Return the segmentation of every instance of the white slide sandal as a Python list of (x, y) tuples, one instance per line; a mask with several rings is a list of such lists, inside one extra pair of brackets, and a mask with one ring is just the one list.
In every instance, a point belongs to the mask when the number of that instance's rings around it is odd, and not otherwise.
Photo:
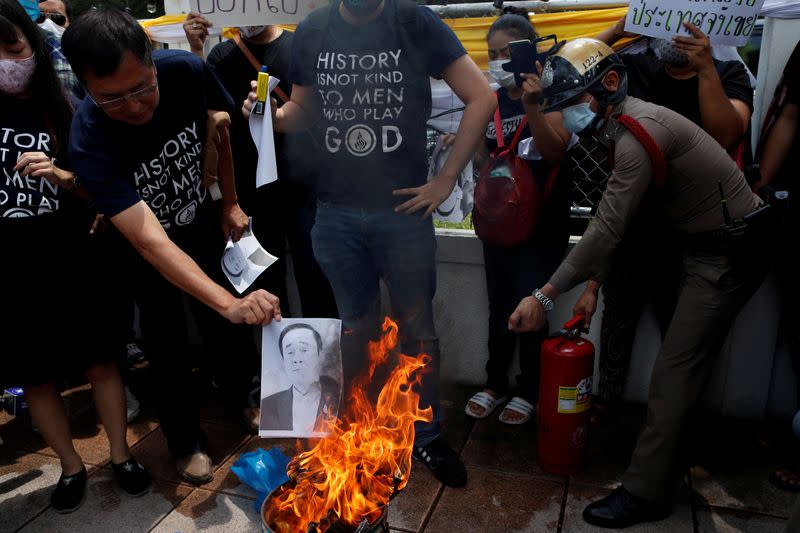
[[(468, 401), (465, 407), (465, 413), (472, 418), (481, 419), (490, 415), (498, 405), (506, 401), (507, 397), (503, 396), (496, 398), (484, 391), (480, 391), (472, 396)], [(472, 402), (483, 408), (483, 412), (479, 414), (473, 411), (469, 403)]]
[[(520, 397), (515, 396), (506, 406), (502, 413), (500, 414), (499, 419), (503, 423), (511, 425), (522, 425), (529, 421), (532, 417), (536, 409), (534, 405)], [(517, 419), (510, 419), (505, 416), (507, 411), (513, 412), (522, 416)]]

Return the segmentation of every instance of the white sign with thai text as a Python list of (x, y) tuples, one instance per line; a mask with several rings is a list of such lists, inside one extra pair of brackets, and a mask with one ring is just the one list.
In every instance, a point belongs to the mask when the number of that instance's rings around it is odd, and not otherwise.
[(748, 40), (755, 26), (757, 16), (765, 0), (630, 0), (626, 22), (625, 31), (647, 36), (669, 39), (677, 34), (688, 35), (682, 23), (686, 21), (693, 23), (704, 33), (709, 36), (710, 42), (714, 45), (743, 46)]
[(181, 5), (183, 13), (191, 11), (202, 15), (218, 27), (235, 27), (277, 24), (296, 24), (303, 20), (307, 15), (317, 8), (328, 4), (327, 0), (182, 0)]

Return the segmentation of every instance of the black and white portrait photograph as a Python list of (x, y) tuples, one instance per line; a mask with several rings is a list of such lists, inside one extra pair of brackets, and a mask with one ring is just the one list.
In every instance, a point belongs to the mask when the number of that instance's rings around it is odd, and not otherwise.
[(326, 422), (335, 420), (338, 414), (342, 393), (341, 321), (334, 319), (284, 319), (263, 327), (262, 345), (261, 414), (259, 433), (260, 437), (322, 437), (328, 434)]

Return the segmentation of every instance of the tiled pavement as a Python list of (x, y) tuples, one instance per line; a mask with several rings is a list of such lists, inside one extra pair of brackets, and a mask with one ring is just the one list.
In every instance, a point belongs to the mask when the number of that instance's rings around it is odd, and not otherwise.
[[(90, 469), (90, 486), (84, 506), (72, 515), (59, 515), (48, 508), (49, 494), (60, 470), (53, 453), (30, 429), (28, 420), (0, 418), (0, 434), (6, 442), (0, 449), (0, 532), (152, 532), (165, 533), (196, 531), (235, 532), (259, 531), (253, 491), (240, 484), (229, 468), (241, 452), (277, 445), (290, 454), (296, 445), (290, 441), (269, 441), (247, 436), (238, 426), (226, 423), (214, 407), (203, 408), (203, 424), (209, 436), (209, 453), (215, 464), (214, 481), (198, 489), (177, 479), (162, 433), (148, 410), (128, 431), (134, 454), (147, 466), (155, 481), (152, 492), (137, 500), (120, 494), (111, 478), (105, 435), (87, 404), (88, 391), (84, 388), (71, 392), (76, 446)], [(593, 437), (589, 466), (580, 474), (566, 479), (541, 472), (535, 461), (535, 426), (507, 427), (493, 418), (476, 422), (463, 415), (463, 403), (472, 390), (450, 387), (445, 403), (447, 439), (460, 450), (471, 477), (466, 489), (445, 489), (422, 468), (416, 468), (408, 486), (390, 505), (389, 522), (393, 530), (405, 532), (504, 532), (558, 532), (579, 533), (594, 531), (580, 517), (584, 505), (613, 489), (628, 457), (640, 419), (640, 409), (627, 410), (617, 423)], [(752, 423), (725, 420), (706, 422), (696, 438), (696, 465), (681, 490), (673, 515), (667, 520), (630, 529), (631, 533), (782, 532), (794, 497), (773, 488), (765, 479), (776, 460), (774, 452), (757, 444), (757, 431)]]

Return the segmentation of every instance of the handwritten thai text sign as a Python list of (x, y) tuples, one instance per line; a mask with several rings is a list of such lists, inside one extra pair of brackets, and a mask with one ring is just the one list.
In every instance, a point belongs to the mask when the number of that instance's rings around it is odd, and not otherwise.
[(691, 22), (708, 35), (712, 44), (742, 46), (747, 42), (755, 26), (756, 20), (764, 0), (630, 0), (625, 30), (631, 32), (652, 37), (670, 38), (677, 34), (687, 35), (688, 31), (682, 26), (683, 21)]
[(276, 24), (297, 24), (316, 8), (327, 4), (327, 0), (189, 0), (189, 9), (204, 16), (216, 26), (223, 27), (246, 26)]

